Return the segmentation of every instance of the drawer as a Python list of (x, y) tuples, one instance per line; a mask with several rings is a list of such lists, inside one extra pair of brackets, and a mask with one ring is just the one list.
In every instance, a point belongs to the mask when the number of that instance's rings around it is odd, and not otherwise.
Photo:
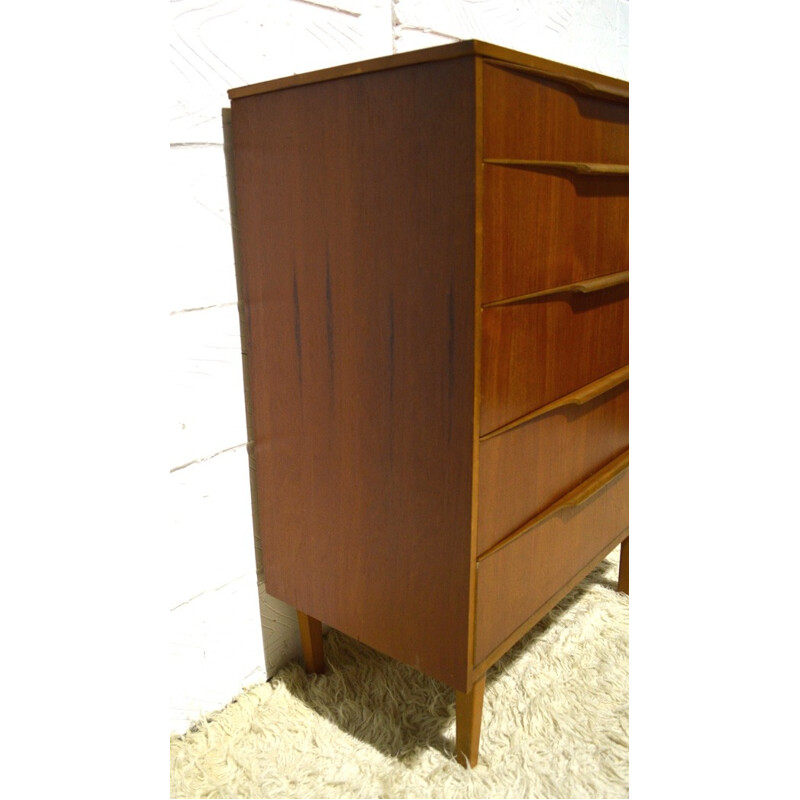
[(481, 392), (480, 433), (484, 435), (588, 384), (628, 364), (628, 283), (587, 294), (565, 292), (510, 305), (484, 308), (482, 312)]
[(484, 142), (484, 157), (533, 159), (628, 164), (628, 103), (585, 94), (564, 83), (546, 80), (526, 72), (484, 62), (483, 72)]
[(568, 505), (543, 518), (539, 523), (522, 535), (478, 561), (477, 577), (474, 663), (478, 664), (538, 612), (546, 611), (548, 602), (619, 538), (628, 526), (628, 480), (627, 457), (625, 453), (625, 467), (608, 481), (600, 474), (601, 488), (592, 494), (595, 487), (592, 480), (564, 500), (577, 505)]
[(563, 405), (506, 432), (479, 443), (477, 553), (482, 554), (599, 470), (628, 448), (628, 392), (627, 369), (620, 370), (622, 383), (611, 382), (611, 388), (604, 391), (602, 382), (597, 382), (600, 394), (589, 400), (576, 397), (583, 402)]
[(522, 295), (628, 269), (629, 192), (628, 175), (582, 174), (562, 169), (544, 169), (539, 167), (500, 166), (483, 165), (484, 185), (483, 220), (483, 301), (488, 302)]

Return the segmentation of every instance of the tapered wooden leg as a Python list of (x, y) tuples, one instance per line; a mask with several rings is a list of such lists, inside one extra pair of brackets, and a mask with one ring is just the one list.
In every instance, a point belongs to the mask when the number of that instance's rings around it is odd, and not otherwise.
[(619, 568), (618, 589), (620, 593), (629, 594), (629, 538), (625, 538), (621, 544)]
[(298, 611), (298, 619), (306, 672), (310, 674), (314, 673), (321, 674), (325, 672), (325, 665), (322, 632), (322, 623), (316, 619)]
[(484, 692), (485, 686), (485, 674), (473, 686), (466, 694), (456, 690), (456, 755), (459, 762), (463, 767), (469, 764), (472, 768), (477, 764)]

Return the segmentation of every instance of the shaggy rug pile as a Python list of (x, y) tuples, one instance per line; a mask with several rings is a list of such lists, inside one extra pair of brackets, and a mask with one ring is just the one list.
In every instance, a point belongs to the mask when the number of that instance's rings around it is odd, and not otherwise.
[(332, 629), (325, 636), (328, 674), (308, 677), (299, 664), (289, 664), (267, 683), (248, 688), (226, 707), (181, 736), (171, 736), (171, 798), (628, 798), (628, 597), (615, 593), (618, 559), (617, 549), (487, 674), (479, 764), (468, 771), (454, 761), (455, 713), (453, 691), (416, 671), (381, 655)]

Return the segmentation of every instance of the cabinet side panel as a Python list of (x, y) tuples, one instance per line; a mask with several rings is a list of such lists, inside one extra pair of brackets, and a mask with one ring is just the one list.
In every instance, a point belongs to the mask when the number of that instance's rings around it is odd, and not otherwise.
[(249, 362), (259, 509), (267, 591), (311, 615), (451, 685), (465, 689), (469, 598), (474, 342), (474, 60), (467, 58), (401, 68), (232, 101), (243, 298), (249, 329)]

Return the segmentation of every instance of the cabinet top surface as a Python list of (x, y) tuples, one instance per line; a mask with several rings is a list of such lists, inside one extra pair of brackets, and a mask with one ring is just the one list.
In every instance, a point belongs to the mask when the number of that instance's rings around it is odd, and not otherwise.
[(231, 100), (309, 84), (401, 67), (467, 56), (478, 56), (518, 67), (546, 78), (565, 81), (589, 92), (627, 101), (629, 89), (628, 82), (477, 40), (467, 40), (445, 45), (411, 51), (290, 76), (230, 89), (227, 94)]

